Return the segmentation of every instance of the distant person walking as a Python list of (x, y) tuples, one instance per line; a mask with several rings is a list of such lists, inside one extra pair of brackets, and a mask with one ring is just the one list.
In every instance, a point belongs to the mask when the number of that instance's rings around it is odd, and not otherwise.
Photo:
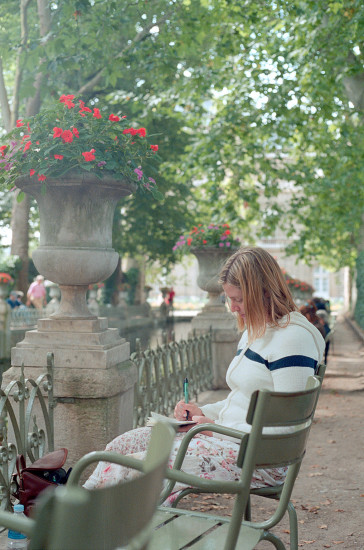
[(44, 284), (44, 278), (42, 275), (38, 275), (35, 280), (30, 286), (27, 293), (27, 305), (31, 305), (36, 308), (40, 309), (46, 306), (46, 290)]

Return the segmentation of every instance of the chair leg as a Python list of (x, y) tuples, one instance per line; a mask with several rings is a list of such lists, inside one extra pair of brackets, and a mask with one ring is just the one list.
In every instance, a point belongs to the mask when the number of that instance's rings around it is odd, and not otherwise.
[(298, 527), (296, 510), (291, 502), (290, 501), (287, 508), (289, 516), (290, 532), (290, 550), (298, 550)]
[(247, 521), (251, 521), (251, 497), (249, 496), (247, 503), (245, 512), (244, 517), (245, 520)]
[(265, 531), (264, 533), (263, 540), (267, 540), (271, 542), (277, 550), (286, 550), (286, 548), (283, 542), (277, 536), (270, 532)]

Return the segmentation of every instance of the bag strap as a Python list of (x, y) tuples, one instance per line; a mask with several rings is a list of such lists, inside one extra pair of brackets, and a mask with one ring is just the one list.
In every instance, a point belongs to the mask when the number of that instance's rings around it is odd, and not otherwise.
[(24, 455), (17, 455), (16, 460), (16, 465), (17, 473), (20, 480), (21, 478), (21, 473), (24, 468), (25, 470), (26, 464), (26, 463)]

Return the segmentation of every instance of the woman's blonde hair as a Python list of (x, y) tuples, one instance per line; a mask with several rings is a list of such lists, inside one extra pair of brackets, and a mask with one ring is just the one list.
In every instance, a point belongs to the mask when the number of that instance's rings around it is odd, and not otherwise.
[(298, 309), (294, 301), (278, 263), (267, 251), (259, 247), (242, 247), (227, 260), (221, 271), (219, 281), (221, 285), (228, 284), (241, 289), (245, 312), (245, 322), (239, 315), (237, 320), (239, 329), (243, 331), (246, 327), (248, 331), (248, 338), (250, 343), (257, 338), (262, 336), (265, 332), (267, 325), (281, 326), (278, 321), (284, 316)]

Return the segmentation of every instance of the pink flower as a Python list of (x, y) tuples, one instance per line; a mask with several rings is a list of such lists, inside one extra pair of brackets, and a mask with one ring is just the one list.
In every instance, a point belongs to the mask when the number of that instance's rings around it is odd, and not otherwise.
[(38, 174), (38, 181), (41, 182), (45, 181), (46, 180), (46, 176), (44, 174), (40, 174), (39, 176)]
[(22, 119), (18, 119), (16, 122), (16, 127), (20, 127), (24, 126), (24, 122), (23, 124)]
[(2, 146), (0, 148), (1, 156), (5, 156), (5, 152), (7, 148), (7, 145)]
[(34, 169), (30, 169), (29, 175), (32, 176), (35, 174), (35, 170)]
[(113, 122), (117, 122), (121, 120), (120, 119), (117, 115), (112, 114), (109, 116), (109, 120)]
[(54, 158), (57, 160), (61, 160), (65, 157), (62, 155), (58, 154), (54, 154)]
[(23, 150), (25, 152), (29, 149), (31, 145), (31, 141), (28, 141), (25, 146)]
[(134, 171), (137, 175), (138, 177), (138, 181), (140, 181), (143, 176), (143, 172), (140, 168), (142, 167), (137, 167), (139, 168), (134, 169)]
[(103, 118), (102, 117), (100, 113), (100, 110), (98, 108), (94, 108), (94, 110), (93, 117), (99, 119)]
[(79, 133), (77, 128), (73, 128), (73, 133), (77, 139), (78, 137), (79, 139)]
[(159, 148), (158, 145), (151, 145), (150, 148), (155, 152), (157, 152)]
[(136, 129), (136, 134), (138, 134), (142, 137), (145, 137), (146, 135), (146, 130), (145, 128), (141, 128), (137, 130)]

